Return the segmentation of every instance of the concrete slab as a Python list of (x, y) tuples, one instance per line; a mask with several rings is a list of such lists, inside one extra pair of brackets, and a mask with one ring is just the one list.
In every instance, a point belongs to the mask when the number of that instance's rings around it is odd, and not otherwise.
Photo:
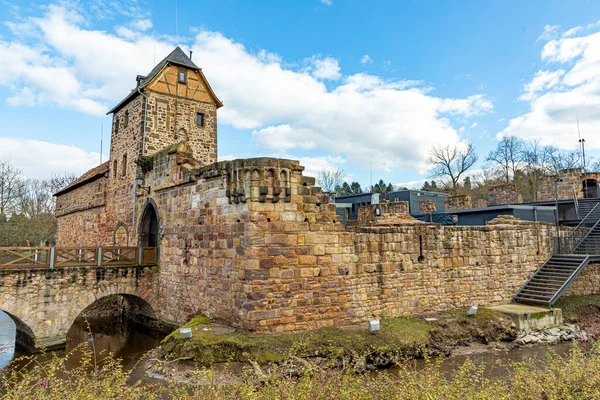
[(499, 306), (487, 307), (490, 309), (507, 314), (517, 326), (518, 330), (527, 331), (550, 328), (557, 326), (563, 325), (563, 321), (562, 310), (558, 308), (550, 309), (543, 307), (518, 304), (508, 304)]

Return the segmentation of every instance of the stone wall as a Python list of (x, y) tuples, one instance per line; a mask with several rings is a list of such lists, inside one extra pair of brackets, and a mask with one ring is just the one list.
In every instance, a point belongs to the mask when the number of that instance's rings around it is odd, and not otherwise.
[(503, 205), (510, 204), (519, 204), (523, 202), (522, 196), (518, 192), (516, 185), (513, 183), (506, 183), (504, 184), (498, 185), (491, 187), (487, 196), (487, 206)]
[(56, 210), (55, 212), (57, 217), (80, 211), (84, 211), (99, 207), (103, 207), (106, 203), (106, 199), (107, 195), (106, 191), (107, 183), (107, 178), (101, 177), (90, 183), (74, 189), (58, 197), (56, 203)]
[[(164, 319), (184, 322), (193, 315), (202, 314), (225, 321), (234, 326), (266, 333), (304, 330), (361, 323), (372, 317), (408, 315), (471, 305), (492, 305), (507, 302), (548, 257), (552, 225), (501, 219), (486, 227), (448, 227), (418, 222), (408, 216), (408, 206), (406, 202), (384, 203), (359, 208), (359, 222), (346, 230), (335, 213), (335, 207), (315, 184), (314, 178), (304, 177), (298, 161), (263, 158), (222, 162), (206, 166), (193, 159), (193, 151), (185, 142), (167, 148), (148, 159), (144, 180), (152, 187), (150, 197), (143, 189), (136, 192), (136, 226), (145, 207), (157, 207), (160, 221), (160, 283), (156, 299), (159, 315)], [(81, 240), (93, 240), (99, 233), (92, 230), (80, 232)]]
[(157, 295), (158, 291), (158, 267), (130, 267), (88, 267), (41, 269), (0, 270), (0, 286), (2, 290), (0, 297), (0, 310), (4, 310), (20, 319), (32, 330), (37, 340), (42, 342), (54, 338), (63, 339), (77, 316), (96, 300), (112, 294), (128, 294), (137, 296), (149, 303), (154, 310), (158, 311)]
[(419, 212), (423, 214), (428, 213), (436, 212), (436, 205), (434, 200), (423, 200), (419, 201)]
[[(562, 170), (555, 176), (549, 176), (541, 178), (537, 192), (537, 201), (550, 201), (555, 200), (556, 196), (555, 189), (555, 180), (560, 177), (564, 181), (558, 183), (558, 196), (559, 200), (572, 200), (575, 192), (578, 198), (580, 199), (584, 198), (584, 180), (585, 182), (583, 171), (581, 168), (575, 168), (573, 169)], [(587, 180), (593, 180), (597, 182), (600, 178), (600, 174), (592, 172), (587, 172)]]
[(387, 202), (359, 207), (358, 211), (357, 224), (361, 226), (368, 225), (393, 225), (416, 221), (417, 220), (409, 215), (409, 205), (407, 201), (396, 201), (392, 203)]
[(445, 197), (445, 211), (460, 210), (472, 208), (471, 196), (467, 195), (451, 195)]
[(593, 264), (588, 264), (581, 274), (579, 275), (566, 291), (563, 297), (577, 295), (600, 295), (600, 263), (595, 263)]

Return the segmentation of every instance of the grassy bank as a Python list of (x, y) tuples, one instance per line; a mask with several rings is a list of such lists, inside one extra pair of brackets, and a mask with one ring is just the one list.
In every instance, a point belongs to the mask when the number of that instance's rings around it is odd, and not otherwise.
[[(200, 370), (188, 377), (191, 384), (172, 383), (156, 384), (131, 383), (129, 374), (121, 368), (120, 363), (110, 360), (95, 367), (91, 355), (84, 359), (80, 367), (64, 372), (64, 359), (60, 358), (41, 364), (21, 374), (17, 372), (5, 374), (0, 379), (0, 394), (5, 400), (38, 399), (142, 399), (146, 400), (163, 399), (233, 399), (237, 400), (286, 399), (465, 399), (600, 399), (600, 356), (586, 355), (576, 347), (567, 357), (550, 356), (544, 360), (529, 360), (509, 365), (505, 377), (493, 378), (491, 369), (476, 368), (470, 361), (466, 363), (451, 377), (447, 377), (434, 362), (418, 367), (409, 361), (402, 362), (394, 374), (385, 372), (361, 375), (339, 371), (325, 370), (316, 370), (297, 379), (290, 379), (276, 374), (265, 380), (251, 373), (238, 382), (223, 384), (214, 379), (211, 370)], [(597, 354), (595, 347), (590, 354)]]
[(468, 317), (465, 310), (461, 310), (437, 314), (426, 320), (422, 318), (390, 318), (381, 320), (381, 331), (374, 334), (369, 333), (366, 326), (350, 329), (326, 328), (315, 331), (274, 335), (258, 335), (239, 330), (223, 332), (206, 317), (197, 317), (184, 326), (193, 329), (193, 338), (185, 340), (181, 339), (177, 330), (167, 337), (161, 347), (164, 356), (171, 358), (189, 358), (206, 365), (223, 362), (246, 362), (251, 359), (261, 364), (272, 362), (281, 362), (292, 357), (326, 359), (335, 364), (352, 365), (359, 361), (361, 364), (374, 362), (380, 366), (392, 363), (403, 357), (422, 357), (427, 354), (446, 354), (457, 346), (477, 342), (486, 344), (491, 342), (514, 339), (516, 333), (510, 320), (503, 314), (482, 308), (475, 316)]

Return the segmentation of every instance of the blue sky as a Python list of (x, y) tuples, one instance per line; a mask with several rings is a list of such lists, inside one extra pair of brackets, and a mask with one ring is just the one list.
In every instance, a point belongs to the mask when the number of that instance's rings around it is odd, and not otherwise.
[(94, 1), (25, 2), (3, 0), (0, 12), (0, 158), (9, 158), (29, 176), (43, 178), (53, 172), (70, 171), (81, 173), (99, 163), (100, 133), (103, 122), (105, 160), (108, 149), (110, 118), (101, 115), (134, 88), (136, 74), (145, 74), (177, 44), (186, 50), (194, 49), (194, 62), (201, 67), (225, 106), (219, 112), (219, 156), (223, 159), (264, 155), (300, 159), (310, 175), (327, 168), (343, 167), (349, 178), (368, 186), (371, 167), (374, 179), (417, 185), (427, 177), (427, 153), (433, 144), (472, 141), (481, 157), (476, 168), (484, 168), (483, 160), (502, 135), (515, 135), (568, 149), (577, 149), (576, 110), (579, 114), (582, 134), (586, 139), (589, 156), (600, 155), (600, 3), (596, 1), (436, 1), (429, 2), (317, 0), (291, 1), (142, 1), (120, 2), (109, 0)]

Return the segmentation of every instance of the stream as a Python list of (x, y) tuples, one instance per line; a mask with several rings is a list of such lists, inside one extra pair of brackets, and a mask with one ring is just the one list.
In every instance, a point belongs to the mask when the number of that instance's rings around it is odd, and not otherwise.
[[(66, 349), (39, 354), (35, 356), (40, 362), (55, 356), (61, 356), (83, 344), (94, 351), (99, 361), (111, 351), (115, 358), (120, 358), (125, 369), (131, 371), (131, 382), (141, 380), (146, 382), (157, 381), (145, 374), (145, 366), (142, 357), (145, 353), (158, 346), (162, 338), (127, 324), (122, 324), (122, 321), (113, 319), (112, 321), (102, 320), (104, 324), (112, 322), (104, 333), (89, 334), (86, 321), (77, 320), (68, 333)], [(542, 345), (530, 347), (520, 347), (509, 350), (495, 351), (485, 347), (463, 348), (460, 354), (444, 359), (440, 366), (442, 372), (450, 378), (467, 359), (471, 359), (475, 365), (484, 367), (489, 377), (503, 377), (507, 372), (506, 365), (515, 362), (524, 361), (531, 358), (543, 360), (550, 352), (562, 356), (567, 355), (574, 343), (563, 343), (551, 346)], [(4, 368), (12, 358), (30, 354), (15, 346), (15, 324), (8, 315), (0, 311), (0, 369)], [(78, 366), (81, 354), (76, 353), (66, 361), (67, 368)], [(416, 360), (413, 368), (420, 369), (427, 368), (427, 362), (423, 360)], [(392, 372), (400, 372), (400, 368), (392, 368)]]

